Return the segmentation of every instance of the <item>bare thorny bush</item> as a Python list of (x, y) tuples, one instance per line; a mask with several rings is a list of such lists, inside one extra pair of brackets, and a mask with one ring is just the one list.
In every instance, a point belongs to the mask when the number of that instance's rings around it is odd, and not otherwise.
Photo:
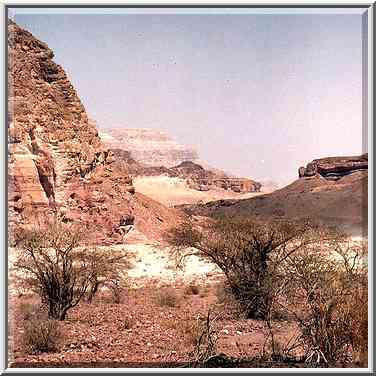
[(178, 262), (183, 262), (187, 256), (196, 255), (212, 262), (220, 268), (234, 297), (241, 305), (248, 318), (265, 320), (268, 326), (273, 353), (281, 352), (274, 340), (272, 318), (276, 311), (294, 317), (301, 329), (301, 335), (290, 343), (282, 346), (286, 356), (299, 346), (304, 348), (307, 361), (330, 363), (346, 361), (350, 355), (353, 360), (366, 358), (367, 350), (367, 270), (360, 261), (364, 258), (365, 246), (354, 246), (343, 234), (332, 228), (324, 228), (307, 221), (294, 222), (282, 221), (258, 222), (250, 221), (221, 220), (198, 226), (191, 221), (171, 231), (168, 238)]
[(98, 289), (103, 284), (112, 285), (117, 293), (121, 274), (127, 264), (124, 253), (118, 253), (114, 257), (95, 247), (84, 243), (84, 233), (75, 225), (54, 221), (29, 229), (18, 229), (16, 243), (21, 253), (14, 266), (20, 272), (20, 277), (28, 287), (39, 295), (43, 304), (48, 307), (48, 315), (49, 319), (64, 320), (68, 310), (74, 307), (85, 298), (91, 301)]
[(210, 359), (216, 352), (218, 336), (216, 325), (216, 321), (219, 319), (219, 314), (215, 314), (210, 308), (207, 313), (206, 317), (198, 316), (191, 327), (190, 330), (193, 335), (193, 341), (194, 349), (192, 355), (193, 355), (194, 363), (197, 364), (204, 363), (210, 360)]
[(368, 339), (368, 311), (367, 307), (368, 293), (367, 269), (364, 263), (367, 247), (363, 244), (354, 244), (349, 241), (341, 241), (326, 247), (304, 248), (288, 259), (284, 266), (286, 285), (284, 293), (286, 303), (284, 308), (290, 312), (298, 322), (302, 333), (300, 339), (306, 353), (306, 361), (320, 363), (332, 364), (351, 361), (364, 365), (367, 365)]
[(173, 229), (168, 236), (168, 241), (172, 246), (175, 256), (179, 261), (183, 261), (187, 256), (196, 255), (204, 258), (212, 262), (219, 267), (224, 274), (234, 297), (241, 303), (248, 318), (265, 319), (269, 313), (274, 301), (283, 287), (279, 267), (287, 258), (298, 250), (310, 244), (324, 240), (329, 234), (307, 222), (299, 223), (280, 221), (268, 222), (222, 220), (211, 222), (199, 228), (190, 221), (185, 223), (180, 227)]

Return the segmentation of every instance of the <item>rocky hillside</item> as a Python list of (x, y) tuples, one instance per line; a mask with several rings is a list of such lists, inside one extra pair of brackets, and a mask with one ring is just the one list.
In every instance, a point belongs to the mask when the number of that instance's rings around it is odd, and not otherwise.
[(124, 223), (134, 222), (139, 229), (151, 236), (156, 236), (176, 221), (177, 213), (139, 194), (135, 194), (131, 179), (123, 164), (118, 161), (110, 150), (103, 145), (95, 125), (89, 121), (84, 108), (76, 92), (63, 69), (53, 61), (54, 54), (45, 44), (10, 20), (8, 26), (8, 161), (9, 222), (11, 227), (16, 223), (26, 224), (36, 220), (40, 216), (60, 214), (64, 221), (78, 221), (87, 226), (98, 241), (122, 240)]
[(176, 166), (169, 168), (162, 166), (152, 166), (143, 164), (134, 160), (129, 151), (118, 149), (110, 149), (114, 154), (117, 159), (132, 177), (147, 176), (145, 177), (156, 176), (165, 176), (182, 179), (186, 182), (188, 187), (200, 191), (207, 191), (218, 188), (239, 193), (255, 192), (259, 192), (261, 188), (261, 183), (245, 178), (228, 177), (223, 171), (218, 170), (206, 169), (199, 164), (191, 161), (186, 161), (182, 162)]
[(186, 207), (187, 213), (219, 217), (228, 216), (232, 217), (289, 218), (309, 218), (329, 224), (338, 225), (352, 233), (363, 234), (367, 232), (368, 180), (368, 155), (357, 157), (337, 157), (315, 160), (308, 164), (305, 170), (299, 169), (300, 178), (289, 185), (272, 193), (243, 200), (222, 200), (200, 205)]
[(149, 129), (132, 129), (112, 128), (100, 130), (100, 136), (105, 144), (113, 151), (115, 155), (127, 165), (128, 171), (132, 176), (158, 176), (163, 175), (182, 178), (188, 183), (189, 188), (201, 191), (206, 191), (219, 188), (240, 193), (251, 192), (258, 192), (261, 188), (261, 184), (250, 179), (232, 177), (220, 170), (207, 166), (203, 167), (203, 163), (199, 161), (197, 152), (185, 146), (178, 144), (174, 141), (165, 133), (160, 131)]
[(107, 147), (114, 149), (121, 149), (129, 151), (132, 158), (144, 165), (151, 166), (155, 166), (172, 167), (184, 161), (196, 161), (198, 157), (197, 152), (191, 148), (176, 142), (165, 133), (161, 131), (150, 129), (139, 129), (107, 128), (100, 130), (100, 136)]
[(218, 171), (206, 170), (199, 164), (189, 161), (185, 161), (170, 169), (178, 176), (185, 178), (191, 188), (203, 191), (215, 188), (219, 188), (240, 193), (251, 192), (258, 192), (261, 188), (261, 184), (250, 179), (244, 178), (229, 177), (225, 173)]

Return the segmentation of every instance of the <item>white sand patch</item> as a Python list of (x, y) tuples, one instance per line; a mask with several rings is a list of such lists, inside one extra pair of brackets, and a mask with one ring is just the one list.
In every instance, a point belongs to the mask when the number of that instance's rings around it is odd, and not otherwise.
[(212, 189), (208, 191), (199, 191), (188, 187), (184, 179), (166, 176), (160, 175), (162, 176), (145, 176), (135, 177), (133, 180), (133, 184), (137, 192), (144, 194), (167, 206), (171, 206), (185, 204), (194, 204), (200, 202), (205, 203), (211, 201), (222, 199), (244, 199), (264, 194), (264, 192), (237, 193), (229, 190), (219, 189)]
[(221, 274), (220, 270), (214, 265), (196, 256), (188, 256), (183, 268), (177, 268), (168, 248), (163, 248), (155, 244), (131, 244), (129, 245), (121, 245), (111, 246), (112, 252), (117, 250), (129, 252), (132, 266), (128, 273), (128, 277), (135, 282), (136, 285), (143, 284), (141, 280), (150, 279), (158, 280), (162, 283), (173, 283), (178, 281), (185, 282), (199, 279), (216, 278)]

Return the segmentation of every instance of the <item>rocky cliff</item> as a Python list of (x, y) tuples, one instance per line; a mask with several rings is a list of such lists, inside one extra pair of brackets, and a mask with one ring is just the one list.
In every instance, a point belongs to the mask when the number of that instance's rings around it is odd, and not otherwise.
[[(121, 227), (125, 217), (127, 223), (134, 220), (142, 230), (151, 235), (159, 234), (177, 214), (141, 195), (135, 194), (131, 179), (124, 165), (118, 161), (110, 150), (103, 145), (95, 125), (89, 121), (84, 108), (76, 92), (63, 69), (53, 61), (54, 54), (45, 44), (10, 20), (8, 26), (8, 181), (9, 225), (30, 223), (40, 216), (61, 215), (64, 221), (80, 221), (100, 241), (121, 240)], [(149, 207), (149, 214), (144, 209)]]
[(161, 176), (176, 177), (185, 180), (188, 187), (200, 191), (207, 191), (218, 188), (239, 193), (255, 192), (259, 192), (261, 188), (262, 184), (251, 179), (243, 178), (229, 177), (222, 171), (218, 170), (206, 169), (199, 164), (191, 161), (186, 161), (182, 162), (176, 166), (169, 168), (162, 166), (155, 166), (145, 165), (134, 160), (131, 156), (130, 152), (122, 149), (110, 149), (114, 154), (117, 160), (122, 162), (124, 167), (132, 177), (147, 176)]
[(10, 198), (12, 208), (22, 212), (23, 205), (54, 208), (62, 198), (64, 183), (73, 176), (78, 175), (84, 178), (89, 175), (98, 164), (104, 164), (109, 156), (102, 146), (96, 129), (89, 123), (84, 109), (75, 91), (62, 68), (53, 62), (53, 52), (42, 42), (36, 39), (29, 33), (10, 21), (8, 32), (8, 114)]
[(368, 171), (368, 154), (364, 154), (360, 156), (342, 157), (330, 157), (326, 158), (316, 159), (309, 163), (308, 163), (306, 167), (300, 167), (298, 171), (299, 178), (305, 177), (320, 176), (327, 180), (336, 181), (348, 175), (361, 171)]
[(250, 179), (244, 178), (229, 177), (225, 173), (221, 173), (218, 171), (206, 170), (199, 164), (189, 161), (185, 161), (176, 166), (171, 168), (171, 169), (177, 176), (185, 178), (191, 188), (202, 191), (206, 191), (215, 188), (220, 188), (225, 190), (229, 190), (240, 193), (253, 192), (258, 192), (261, 188), (261, 184)]
[(100, 130), (100, 135), (103, 141), (109, 148), (126, 150), (130, 152), (131, 157), (142, 164), (149, 166), (154, 166), (173, 167), (184, 161), (196, 161), (198, 158), (197, 152), (191, 148), (176, 142), (165, 133), (161, 131), (152, 129), (139, 129), (107, 128)]

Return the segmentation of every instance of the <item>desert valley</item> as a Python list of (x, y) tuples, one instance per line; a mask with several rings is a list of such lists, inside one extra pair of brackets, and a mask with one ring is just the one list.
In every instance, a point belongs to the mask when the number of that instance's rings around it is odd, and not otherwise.
[[(46, 44), (10, 20), (8, 26), (8, 94), (9, 346), (9, 367), (366, 367), (368, 350), (367, 268), (363, 261), (367, 258), (368, 155), (349, 156), (333, 155), (308, 161), (306, 166), (296, 166), (296, 180), (283, 187), (271, 181), (260, 181), (251, 176), (237, 176), (207, 163), (193, 147), (180, 144), (164, 131), (126, 127), (102, 127), (89, 117), (64, 68), (54, 62), (54, 53)], [(359, 308), (354, 313), (354, 298)], [(340, 260), (333, 261), (334, 252)]]

